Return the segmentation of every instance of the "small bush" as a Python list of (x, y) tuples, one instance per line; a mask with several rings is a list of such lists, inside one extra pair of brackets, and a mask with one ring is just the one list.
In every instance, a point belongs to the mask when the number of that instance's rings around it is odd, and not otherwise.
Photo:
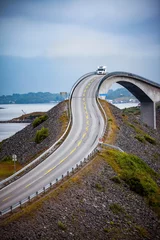
[(110, 179), (114, 182), (120, 184), (121, 182), (120, 178), (118, 176), (114, 176)]
[(38, 117), (34, 120), (32, 124), (34, 128), (41, 124), (43, 122), (47, 120), (48, 118), (48, 117), (45, 113), (45, 115)]
[(108, 122), (111, 122), (114, 121), (110, 118), (109, 117)]
[(125, 212), (123, 208), (118, 204), (114, 203), (115, 204), (111, 204), (110, 207), (111, 211), (115, 214), (119, 214), (120, 213)]
[(155, 139), (150, 136), (146, 134), (145, 133), (144, 138), (145, 140), (150, 143), (154, 145), (156, 145), (156, 143)]
[(2, 161), (5, 162), (11, 162), (12, 161), (12, 157), (10, 156), (7, 156), (3, 157)]
[(100, 191), (104, 191), (104, 189), (102, 185), (98, 183), (95, 184), (96, 189)]
[(47, 137), (48, 137), (49, 133), (48, 132), (48, 128), (45, 128), (43, 127), (39, 130), (37, 130), (35, 140), (36, 143), (40, 143), (41, 142)]
[(145, 143), (146, 142), (144, 137), (140, 135), (136, 135), (135, 138), (139, 141), (143, 143)]
[(66, 224), (64, 224), (60, 221), (58, 221), (58, 227), (63, 230), (66, 230), (68, 228), (64, 225)]

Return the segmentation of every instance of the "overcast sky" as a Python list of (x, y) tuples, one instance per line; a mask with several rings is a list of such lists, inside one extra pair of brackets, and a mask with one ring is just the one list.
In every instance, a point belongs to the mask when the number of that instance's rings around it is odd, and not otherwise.
[(0, 7), (0, 95), (6, 94), (45, 91), (51, 92), (70, 91), (72, 85), (79, 77), (88, 72), (96, 70), (98, 65), (107, 65), (108, 72), (117, 71), (126, 71), (140, 75), (156, 82), (160, 83), (160, 0), (92, 0), (5, 0), (0, 0)]

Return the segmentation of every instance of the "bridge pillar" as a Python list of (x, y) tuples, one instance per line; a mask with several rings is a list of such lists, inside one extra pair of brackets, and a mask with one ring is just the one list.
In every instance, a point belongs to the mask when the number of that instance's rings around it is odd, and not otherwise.
[(155, 102), (141, 102), (141, 118), (142, 122), (146, 123), (149, 126), (155, 129), (156, 129), (156, 111)]

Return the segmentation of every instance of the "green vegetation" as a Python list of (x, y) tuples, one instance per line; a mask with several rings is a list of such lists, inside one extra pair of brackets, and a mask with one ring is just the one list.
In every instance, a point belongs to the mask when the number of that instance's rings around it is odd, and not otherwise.
[(146, 141), (153, 145), (156, 145), (156, 140), (149, 135), (147, 134), (142, 130), (138, 127), (130, 123), (127, 124), (134, 129), (137, 134), (135, 137), (137, 140), (143, 143), (146, 143)]
[(64, 99), (64, 97), (57, 93), (52, 93), (54, 94), (47, 92), (40, 92), (36, 93), (30, 92), (31, 93), (24, 94), (20, 94), (6, 95), (0, 96), (0, 104), (4, 104), (15, 103), (19, 104), (34, 103), (48, 103), (52, 101), (63, 101)]
[(66, 230), (67, 229), (66, 225), (61, 222), (62, 221), (58, 221), (58, 227), (63, 230)]
[(136, 98), (125, 88), (119, 88), (115, 90), (110, 89), (106, 95), (107, 100), (108, 99), (112, 99), (113, 100), (119, 98), (120, 98), (124, 97), (122, 98), (126, 97), (134, 99)]
[(2, 162), (11, 162), (12, 161), (12, 157), (10, 156), (5, 156), (4, 158), (3, 156)]
[(140, 107), (129, 107), (131, 108), (126, 108), (123, 110), (123, 114), (129, 114), (130, 115), (131, 114), (136, 115), (140, 115)]
[(159, 175), (152, 169), (142, 160), (136, 156), (134, 155), (129, 154), (120, 152), (116, 150), (106, 150), (99, 154), (112, 166), (112, 167), (121, 179), (123, 180), (129, 185), (130, 189), (140, 195), (145, 197), (150, 205), (157, 209), (155, 210), (160, 213), (160, 190), (157, 184), (154, 179), (159, 177)]
[(118, 176), (114, 176), (110, 179), (114, 182), (120, 184), (121, 182), (120, 178)]
[(135, 138), (139, 141), (143, 143), (147, 143), (146, 142), (144, 137), (140, 135), (136, 135)]
[[(0, 178), (2, 179), (6, 178), (10, 176), (14, 173), (14, 162), (12, 161), (12, 157), (10, 156), (6, 156), (2, 158), (0, 162)], [(21, 169), (21, 167), (22, 167), (18, 161), (16, 163), (16, 169), (17, 171)]]
[(109, 117), (108, 122), (111, 122), (114, 121), (110, 118)]
[(48, 132), (48, 128), (45, 128), (43, 127), (39, 130), (37, 130), (35, 140), (36, 143), (40, 143), (41, 142), (47, 137), (48, 137), (49, 133)]
[(41, 124), (43, 122), (47, 120), (48, 118), (49, 117), (45, 114), (46, 115), (43, 115), (39, 117), (38, 117), (34, 120), (32, 124), (34, 128)]
[(144, 138), (145, 140), (150, 143), (154, 145), (156, 145), (156, 143), (155, 139), (150, 136), (146, 134), (145, 133)]
[(101, 184), (97, 183), (96, 182), (95, 187), (98, 191), (104, 191), (104, 188)]
[(145, 228), (141, 227), (142, 226), (135, 225), (135, 227), (138, 232), (140, 236), (141, 237), (148, 238), (148, 233)]
[(124, 208), (119, 205), (120, 204), (115, 203), (113, 204), (111, 204), (110, 207), (111, 211), (115, 214), (125, 213), (124, 212), (126, 211), (123, 209)]

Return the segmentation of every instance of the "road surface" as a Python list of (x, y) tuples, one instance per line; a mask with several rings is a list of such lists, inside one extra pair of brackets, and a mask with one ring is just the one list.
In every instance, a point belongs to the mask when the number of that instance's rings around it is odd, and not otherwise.
[(0, 212), (7, 208), (22, 200), (31, 195), (48, 184), (56, 179), (61, 176), (86, 157), (91, 153), (98, 143), (99, 138), (102, 136), (103, 132), (104, 125), (104, 121), (100, 111), (97, 105), (96, 98), (96, 93), (99, 83), (103, 76), (94, 75), (93, 76), (87, 77), (78, 84), (74, 90), (72, 97), (71, 104), (73, 120), (72, 123), (72, 127), (67, 137), (60, 147), (44, 161), (32, 170), (14, 182), (4, 188), (0, 192)]

